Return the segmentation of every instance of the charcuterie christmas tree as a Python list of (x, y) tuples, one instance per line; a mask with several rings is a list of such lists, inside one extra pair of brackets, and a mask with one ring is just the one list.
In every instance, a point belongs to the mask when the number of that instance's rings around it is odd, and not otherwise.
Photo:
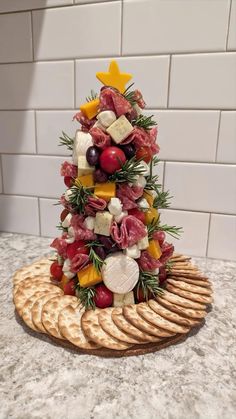
[(75, 138), (71, 138), (63, 132), (60, 143), (71, 151), (72, 159), (62, 164), (61, 173), (67, 188), (60, 201), (64, 208), (61, 214), (60, 228), (62, 232), (61, 236), (54, 239), (51, 245), (57, 252), (57, 260), (52, 263), (50, 270), (52, 278), (59, 283), (66, 295), (76, 295), (85, 309), (123, 306), (145, 301), (160, 294), (169, 268), (169, 261), (175, 247), (166, 240), (168, 235), (178, 237), (180, 232), (179, 228), (161, 223), (159, 209), (168, 207), (169, 201), (168, 192), (164, 192), (154, 171), (159, 162), (158, 157), (159, 147), (156, 141), (157, 133), (156, 123), (151, 116), (144, 114), (145, 103), (140, 91), (135, 89), (133, 84), (128, 85), (132, 75), (120, 72), (117, 62), (111, 61), (108, 72), (96, 74), (103, 85), (98, 95), (92, 91), (73, 118), (80, 124), (75, 134)]

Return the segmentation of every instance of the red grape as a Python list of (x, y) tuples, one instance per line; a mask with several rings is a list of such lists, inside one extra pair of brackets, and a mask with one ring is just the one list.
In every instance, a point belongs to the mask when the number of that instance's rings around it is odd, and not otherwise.
[(101, 308), (105, 308), (111, 306), (113, 301), (113, 294), (104, 284), (100, 284), (96, 286), (96, 294), (94, 298), (94, 302), (97, 307)]

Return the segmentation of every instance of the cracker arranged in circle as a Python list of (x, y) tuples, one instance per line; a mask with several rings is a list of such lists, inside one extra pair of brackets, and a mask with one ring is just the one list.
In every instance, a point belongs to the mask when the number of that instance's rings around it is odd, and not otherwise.
[(25, 267), (19, 270), (14, 274), (13, 279), (13, 284), (16, 285), (23, 280), (27, 278), (32, 278), (36, 276), (41, 275), (50, 276), (50, 266), (45, 264), (41, 265), (35, 264), (37, 265), (31, 265), (27, 267)]
[(50, 292), (54, 290), (55, 289), (59, 288), (52, 284), (42, 282), (38, 282), (24, 287), (20, 287), (17, 291), (13, 296), (13, 300), (17, 311), (20, 316), (21, 316), (21, 312), (24, 305), (27, 299), (31, 297), (35, 292), (40, 291), (46, 291)]
[(157, 342), (161, 340), (161, 338), (150, 334), (145, 332), (140, 328), (136, 327), (127, 320), (123, 314), (123, 312), (122, 307), (116, 307), (112, 312), (112, 319), (117, 326), (126, 333), (127, 333), (132, 336), (136, 339), (140, 339), (143, 343), (152, 342)]
[(74, 345), (80, 348), (85, 349), (96, 349), (100, 347), (100, 346), (88, 339), (86, 335), (85, 335), (81, 326), (81, 317), (85, 310), (80, 305), (79, 307), (79, 300), (77, 307), (73, 307), (69, 305), (65, 307), (60, 311), (58, 319), (58, 325), (61, 335), (70, 342)]
[(208, 280), (209, 281), (198, 279), (187, 278), (183, 276), (178, 276), (170, 275), (169, 274), (168, 279), (170, 278), (173, 279), (177, 281), (183, 281), (183, 282), (195, 285), (202, 287), (210, 288), (211, 290), (212, 286), (212, 285), (210, 281)]
[(161, 296), (164, 299), (169, 301), (173, 303), (181, 306), (187, 308), (195, 309), (200, 310), (205, 310), (206, 305), (204, 304), (200, 304), (199, 302), (193, 301), (171, 292), (164, 290), (164, 291)]
[(171, 269), (171, 275), (176, 276), (186, 276), (188, 278), (197, 279), (208, 280), (208, 278), (199, 271), (180, 270), (177, 270)]
[(132, 344), (139, 344), (141, 340), (135, 338), (128, 334), (124, 332), (116, 325), (112, 319), (112, 312), (115, 308), (108, 308), (105, 310), (101, 310), (99, 314), (98, 315), (98, 319), (99, 323), (105, 332), (112, 336), (113, 337), (123, 342), (129, 343)]
[(207, 314), (205, 310), (204, 309), (200, 310), (199, 309), (187, 308), (174, 303), (166, 299), (159, 296), (157, 296), (156, 299), (160, 304), (174, 312), (179, 314), (182, 316), (187, 316), (185, 317), (199, 320), (197, 319), (203, 319), (206, 315)]
[(152, 299), (148, 301), (148, 303), (149, 307), (158, 314), (164, 318), (175, 323), (188, 327), (192, 327), (198, 325), (200, 321), (184, 317), (164, 307), (159, 303)]
[(46, 295), (39, 298), (37, 300), (34, 304), (31, 310), (32, 321), (37, 330), (38, 331), (42, 333), (48, 333), (44, 326), (43, 327), (42, 318), (42, 311), (43, 307), (46, 303), (57, 295), (59, 296), (63, 296), (64, 295), (63, 291), (59, 288), (57, 288), (58, 292), (55, 296), (54, 291), (46, 294)]
[(204, 287), (198, 286), (184, 282), (185, 281), (176, 280), (168, 277), (167, 282), (168, 283), (178, 288), (195, 293), (204, 295), (209, 296), (211, 296), (212, 292), (208, 287)]
[(43, 296), (48, 295), (46, 296), (50, 295), (53, 297), (59, 294), (55, 293), (50, 293), (43, 291), (38, 291), (34, 294), (27, 300), (26, 301), (22, 309), (22, 318), (27, 325), (29, 327), (33, 330), (38, 331), (38, 330), (35, 326), (32, 320), (32, 313), (31, 311), (33, 306), (38, 299)]
[(28, 278), (24, 279), (18, 283), (14, 285), (13, 293), (17, 292), (21, 287), (23, 287), (27, 286), (31, 284), (36, 284), (34, 283), (41, 282), (48, 283), (52, 284), (52, 282), (49, 276), (42, 275), (38, 275), (31, 278)]
[(73, 307), (77, 307), (78, 303), (78, 298), (70, 295), (64, 295), (60, 296), (56, 296), (43, 305), (42, 310), (41, 319), (42, 323), (48, 334), (53, 336), (59, 339), (65, 339), (60, 332), (58, 325), (58, 320), (60, 312), (64, 308), (68, 305), (72, 305)]
[(183, 271), (192, 273), (196, 273), (198, 272), (199, 274), (199, 269), (194, 266), (190, 264), (186, 265), (181, 265), (177, 263), (176, 263), (172, 265), (170, 269), (170, 273), (172, 270), (177, 271)]
[(181, 296), (190, 300), (205, 304), (209, 304), (213, 301), (212, 297), (204, 295), (202, 295), (187, 291), (185, 291), (172, 285), (167, 282), (166, 287), (166, 289), (172, 293), (177, 294), (175, 295)]
[[(125, 350), (131, 347), (132, 345), (128, 343), (123, 342), (119, 340), (105, 332), (103, 328), (99, 325), (98, 316), (101, 311), (96, 309), (94, 310), (89, 310), (84, 312), (81, 319), (82, 328), (87, 337), (96, 343), (101, 346), (109, 349), (120, 350)], [(107, 309), (102, 309), (105, 310)]]
[(137, 311), (137, 305), (128, 305), (123, 307), (123, 314), (126, 319), (127, 320), (134, 326), (137, 328), (142, 330), (142, 331), (158, 337), (161, 338), (169, 337), (174, 335), (174, 333), (163, 329), (159, 327), (155, 326), (151, 323), (145, 320)]
[(147, 303), (140, 303), (137, 308), (137, 312), (145, 319), (151, 323), (163, 329), (168, 330), (174, 333), (186, 333), (189, 331), (190, 327), (182, 326), (168, 320), (164, 318), (152, 310)]
[(184, 255), (178, 254), (174, 254), (170, 259), (170, 261), (177, 262), (185, 262), (191, 260), (191, 257)]

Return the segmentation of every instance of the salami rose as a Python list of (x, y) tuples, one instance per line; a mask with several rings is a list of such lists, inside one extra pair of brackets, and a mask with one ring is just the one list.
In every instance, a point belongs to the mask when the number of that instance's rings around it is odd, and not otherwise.
[(90, 215), (93, 216), (95, 215), (97, 211), (103, 211), (106, 207), (107, 204), (105, 200), (104, 199), (93, 196), (89, 196), (87, 200), (87, 204), (85, 206), (85, 211), (86, 215)]
[(88, 118), (80, 111), (74, 115), (73, 120), (75, 120), (80, 123), (82, 127), (82, 131), (86, 131), (85, 132), (89, 131), (90, 128), (95, 124), (96, 120), (95, 118), (91, 119)]
[(62, 163), (60, 172), (61, 176), (68, 176), (72, 178), (76, 178), (77, 176), (77, 170), (78, 172), (77, 166), (73, 165), (73, 164), (66, 161)]
[(72, 216), (71, 221), (71, 226), (72, 226), (74, 230), (74, 234), (75, 240), (94, 240), (96, 237), (92, 230), (87, 229), (84, 224), (84, 218), (82, 215), (76, 214)]
[(66, 252), (68, 244), (67, 243), (65, 240), (67, 236), (67, 234), (66, 233), (61, 236), (62, 237), (57, 238), (56, 237), (50, 245), (50, 247), (51, 247), (57, 250), (58, 254), (64, 258), (65, 258), (66, 260), (67, 256)]
[(102, 89), (101, 88), (100, 99), (100, 109), (101, 111), (108, 110), (112, 110), (116, 115), (118, 117), (127, 113), (131, 113), (132, 111), (132, 107), (130, 103), (116, 90), (110, 87), (106, 87)]
[(174, 249), (174, 248), (173, 244), (170, 244), (166, 242), (164, 242), (161, 247), (162, 255), (160, 259), (160, 262), (163, 264), (165, 264), (169, 258), (173, 255)]
[(74, 273), (75, 273), (84, 268), (89, 262), (89, 256), (85, 254), (77, 254), (72, 258), (71, 262), (70, 271)]
[(135, 127), (133, 131), (127, 139), (121, 144), (126, 144), (132, 141), (137, 151), (139, 149), (142, 147), (149, 147), (153, 155), (159, 152), (159, 147), (156, 142), (157, 128), (155, 127), (148, 131), (144, 130), (144, 129), (139, 127)]
[(140, 267), (143, 271), (151, 271), (161, 266), (161, 261), (154, 258), (145, 250), (141, 252), (141, 256), (137, 261)]
[(107, 147), (111, 145), (111, 139), (109, 135), (103, 132), (100, 128), (96, 127), (92, 127), (89, 132), (91, 134), (94, 146), (95, 146), (103, 150)]
[(147, 233), (144, 224), (138, 219), (131, 215), (123, 217), (121, 224), (119, 225), (114, 221), (111, 230), (111, 235), (114, 241), (118, 244), (120, 248), (124, 249), (133, 245), (141, 239), (146, 236)]
[(139, 186), (132, 186), (132, 187), (127, 184), (121, 184), (123, 185), (119, 185), (116, 195), (121, 201), (123, 205), (123, 210), (129, 210), (137, 207), (137, 205), (135, 201), (141, 197), (143, 193), (143, 188)]

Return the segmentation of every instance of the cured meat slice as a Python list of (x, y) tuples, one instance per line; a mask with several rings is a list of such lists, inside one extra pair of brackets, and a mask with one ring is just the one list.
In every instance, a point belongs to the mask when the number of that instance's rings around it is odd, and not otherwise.
[(129, 210), (137, 207), (137, 203), (135, 201), (141, 197), (142, 197), (143, 193), (143, 188), (139, 186), (130, 186), (127, 184), (120, 184), (118, 188), (116, 195), (121, 201), (123, 205), (122, 209), (125, 210)]
[(78, 177), (77, 176), (77, 173), (78, 169), (76, 165), (73, 164), (66, 161), (62, 163), (60, 172), (61, 176), (68, 176), (74, 178)]
[(85, 213), (88, 215), (95, 216), (96, 212), (99, 211), (103, 211), (106, 207), (107, 204), (105, 200), (104, 199), (92, 196), (89, 196), (87, 200), (87, 204), (85, 206)]
[(106, 87), (102, 89), (101, 88), (100, 98), (99, 96), (100, 102), (100, 109), (101, 111), (106, 110), (110, 110), (114, 111), (117, 116), (118, 117), (127, 113), (131, 113), (132, 111), (132, 107), (130, 103), (116, 90), (110, 87)]
[(74, 115), (73, 120), (75, 120), (80, 123), (82, 127), (82, 131), (89, 131), (90, 128), (95, 124), (96, 120), (95, 118), (91, 119), (88, 118), (80, 111)]
[(71, 262), (70, 269), (71, 272), (75, 273), (84, 268), (89, 262), (89, 256), (85, 254), (77, 254), (72, 258)]
[(93, 142), (94, 145), (102, 150), (111, 145), (111, 137), (99, 128), (97, 127), (92, 127), (89, 132), (91, 134)]
[(152, 271), (157, 268), (158, 268), (162, 265), (160, 261), (152, 257), (148, 252), (148, 251), (145, 250), (141, 252), (141, 256), (137, 261), (140, 267), (143, 271)]
[(64, 258), (68, 257), (67, 256), (66, 252), (67, 250), (68, 244), (65, 239), (66, 239), (67, 235), (66, 233), (61, 236), (62, 237), (57, 238), (56, 237), (50, 245), (50, 247), (51, 247), (57, 250), (58, 254)]
[(138, 219), (132, 215), (128, 215), (122, 219), (120, 226), (114, 221), (111, 230), (111, 235), (113, 239), (120, 247), (120, 248), (124, 249), (133, 245), (141, 239), (147, 235), (146, 229), (143, 223)]
[(136, 89), (134, 92), (134, 96), (133, 94), (134, 99), (140, 108), (143, 109), (145, 108), (146, 104), (143, 98), (142, 93), (138, 90)]
[(93, 231), (86, 228), (84, 224), (84, 218), (82, 215), (76, 214), (72, 216), (71, 221), (71, 226), (73, 227), (75, 240), (93, 240), (97, 237), (96, 236)]
[(136, 149), (138, 149), (143, 146), (148, 147), (150, 148), (152, 153), (154, 154), (158, 153), (160, 149), (156, 141), (157, 132), (157, 128), (155, 127), (150, 130), (145, 130), (142, 128), (136, 126), (133, 131), (127, 139), (121, 144), (126, 144), (132, 141)]
[(166, 242), (164, 242), (161, 247), (162, 255), (160, 259), (160, 262), (163, 264), (165, 264), (169, 258), (173, 255), (174, 249), (174, 248), (173, 244), (170, 244)]

